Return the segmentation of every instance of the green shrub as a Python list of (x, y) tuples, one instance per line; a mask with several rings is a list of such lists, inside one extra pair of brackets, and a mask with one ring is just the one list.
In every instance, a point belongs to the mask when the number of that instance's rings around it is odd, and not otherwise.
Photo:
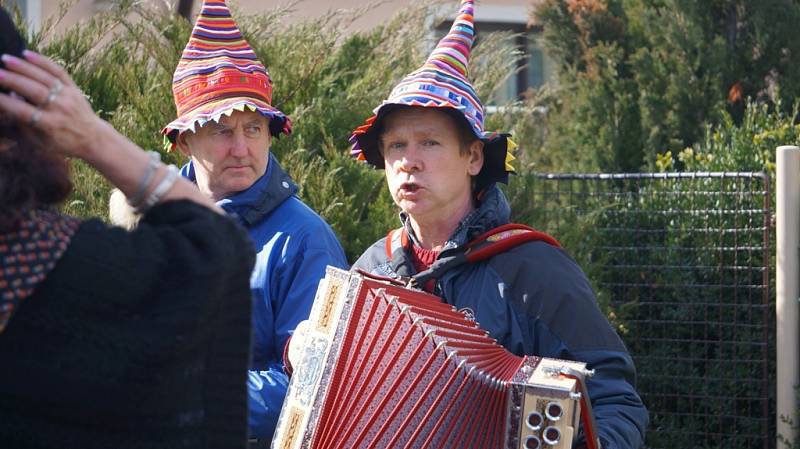
[(551, 164), (547, 170), (626, 172), (655, 169), (656, 154), (669, 149), (690, 147), (703, 140), (707, 125), (718, 125), (729, 119), (738, 126), (743, 123), (747, 96), (790, 113), (795, 98), (800, 94), (800, 73), (792, 67), (792, 55), (800, 54), (800, 44), (794, 24), (800, 19), (800, 2), (785, 0), (751, 2), (736, 0), (543, 0), (536, 2), (535, 21), (543, 27), (545, 46), (558, 68), (557, 93), (551, 105), (550, 137), (543, 147)]
[(736, 124), (730, 115), (723, 113), (721, 123), (707, 126), (702, 141), (681, 150), (677, 149), (658, 154), (656, 158), (656, 168), (660, 171), (684, 170), (689, 171), (763, 171), (774, 176), (776, 148), (782, 145), (800, 145), (800, 123), (797, 118), (800, 107), (800, 101), (795, 102), (791, 113), (785, 113), (781, 104), (757, 103), (753, 101), (748, 101), (741, 124)]

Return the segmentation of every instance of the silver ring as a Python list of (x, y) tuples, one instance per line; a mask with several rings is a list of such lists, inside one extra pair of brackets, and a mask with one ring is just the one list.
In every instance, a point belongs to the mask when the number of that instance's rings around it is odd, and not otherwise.
[(53, 101), (54, 101), (58, 94), (55, 90), (51, 90), (45, 100), (45, 101), (39, 106), (43, 108), (47, 106)]
[(37, 108), (31, 117), (30, 122), (30, 126), (34, 126), (38, 123), (41, 118), (43, 111), (39, 108)]
[(50, 104), (57, 96), (63, 88), (63, 84), (60, 80), (56, 80), (55, 84), (50, 90), (44, 102), (39, 106), (43, 108)]

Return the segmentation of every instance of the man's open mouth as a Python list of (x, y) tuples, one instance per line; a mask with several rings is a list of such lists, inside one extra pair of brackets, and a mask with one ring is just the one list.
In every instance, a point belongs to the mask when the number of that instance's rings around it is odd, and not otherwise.
[(407, 182), (402, 184), (401, 183), (400, 190), (402, 191), (411, 192), (415, 192), (421, 187), (417, 184), (412, 182)]

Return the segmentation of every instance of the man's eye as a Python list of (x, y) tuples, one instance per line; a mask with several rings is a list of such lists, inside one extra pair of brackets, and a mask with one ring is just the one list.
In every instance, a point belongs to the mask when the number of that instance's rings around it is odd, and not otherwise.
[(423, 143), (424, 146), (434, 146), (439, 144), (438, 141), (432, 140), (427, 140), (423, 141)]

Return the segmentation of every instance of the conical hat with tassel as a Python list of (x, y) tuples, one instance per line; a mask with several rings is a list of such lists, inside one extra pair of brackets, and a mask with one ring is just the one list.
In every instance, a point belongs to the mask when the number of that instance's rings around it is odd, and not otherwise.
[(384, 162), (378, 148), (379, 123), (393, 110), (404, 107), (440, 108), (465, 122), (479, 140), (484, 141), (484, 167), (477, 176), (477, 191), (495, 182), (508, 182), (508, 172), (514, 172), (512, 150), (516, 147), (507, 134), (489, 133), (484, 130), (484, 117), (483, 106), (468, 78), (468, 69), (471, 50), (475, 39), (473, 0), (462, 0), (458, 14), (447, 35), (441, 39), (424, 64), (418, 69), (406, 76), (391, 92), (388, 99), (375, 109), (372, 116), (361, 126), (354, 131), (350, 139), (352, 146), (351, 155), (380, 169), (384, 168)]
[(210, 121), (218, 121), (224, 115), (230, 115), (235, 111), (249, 110), (258, 112), (269, 119), (270, 132), (274, 136), (291, 133), (291, 122), (285, 114), (272, 106), (272, 84), (269, 74), (241, 33), (224, 0), (205, 0), (192, 32), (173, 77), (173, 94), (178, 117), (162, 129), (165, 139), (165, 148), (174, 149), (178, 134), (188, 130), (193, 131)]

